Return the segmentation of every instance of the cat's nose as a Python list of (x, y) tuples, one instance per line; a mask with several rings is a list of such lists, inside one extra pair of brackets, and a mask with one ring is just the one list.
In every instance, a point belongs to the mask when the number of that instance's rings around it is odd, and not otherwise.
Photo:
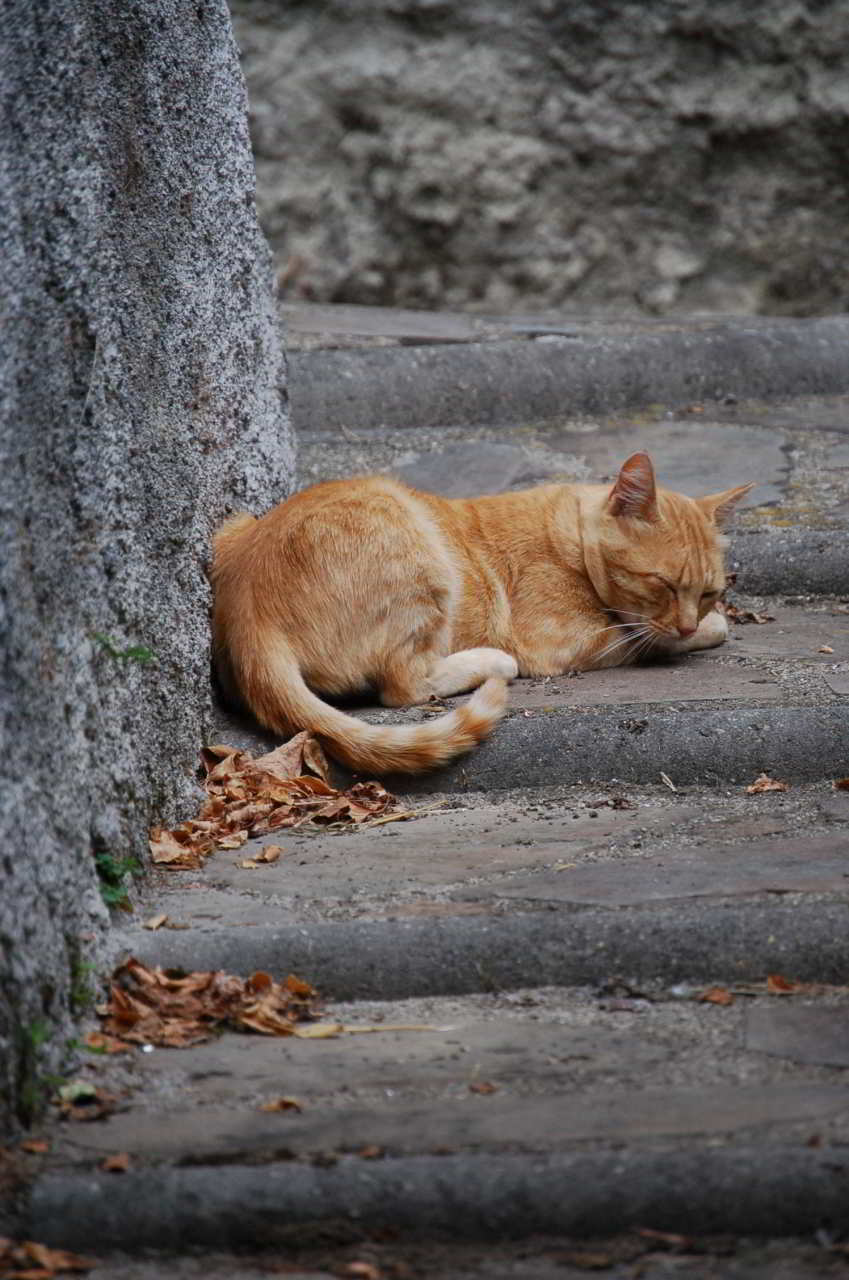
[(694, 635), (698, 627), (694, 626), (687, 626), (679, 625), (677, 629), (680, 637), (684, 639)]

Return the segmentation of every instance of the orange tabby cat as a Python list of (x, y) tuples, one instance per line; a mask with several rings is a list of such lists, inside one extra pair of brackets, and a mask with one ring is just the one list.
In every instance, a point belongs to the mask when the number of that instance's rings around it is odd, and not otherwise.
[[(505, 710), (507, 680), (628, 664), (651, 652), (681, 653), (722, 644), (728, 632), (725, 618), (713, 608), (725, 585), (719, 525), (750, 484), (697, 500), (657, 488), (651, 461), (642, 451), (627, 459), (612, 486), (554, 485), (467, 500), (451, 500), (418, 492), (389, 477), (373, 476), (319, 484), (290, 498), (260, 519), (242, 513), (229, 519), (216, 535), (213, 573), (215, 646), (224, 684), (237, 690), (262, 724), (284, 735), (306, 728), (317, 734), (332, 755), (356, 770), (415, 772), (432, 768), (471, 748), (492, 730)], [(376, 726), (361, 721), (327, 704), (317, 695), (349, 695), (375, 690), (386, 706), (402, 706), (479, 687), (465, 706), (430, 722), (407, 726)]]

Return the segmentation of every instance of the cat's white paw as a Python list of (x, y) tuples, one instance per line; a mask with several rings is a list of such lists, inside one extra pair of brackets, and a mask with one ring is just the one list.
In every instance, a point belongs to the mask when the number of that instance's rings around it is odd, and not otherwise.
[(728, 634), (728, 625), (726, 617), (715, 610), (711, 610), (700, 622), (696, 631), (692, 636), (675, 642), (670, 649), (670, 653), (677, 654), (692, 652), (719, 646), (726, 641)]
[(489, 655), (487, 663), (490, 669), (488, 673), (492, 676), (498, 676), (509, 681), (518, 677), (518, 664), (515, 658), (501, 650), (493, 649), (491, 650), (481, 650)]
[(518, 665), (513, 657), (502, 650), (486, 647), (482, 647), (455, 652), (441, 660), (429, 676), (433, 691), (439, 696), (450, 696), (476, 687), (490, 677), (499, 677), (509, 681), (518, 676)]

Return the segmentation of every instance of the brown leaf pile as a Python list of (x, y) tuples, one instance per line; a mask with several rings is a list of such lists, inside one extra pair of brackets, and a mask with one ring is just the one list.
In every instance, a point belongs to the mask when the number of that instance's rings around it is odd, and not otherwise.
[(207, 1039), (215, 1028), (223, 1025), (270, 1035), (298, 1035), (298, 1023), (312, 1021), (317, 1015), (317, 993), (310, 985), (291, 975), (282, 983), (275, 983), (268, 974), (259, 971), (246, 979), (220, 972), (199, 972), (183, 975), (159, 968), (150, 969), (132, 957), (113, 974), (108, 1004), (100, 1013), (105, 1034), (127, 1041), (174, 1047), (184, 1047)]
[(752, 610), (742, 609), (735, 605), (727, 602), (721, 602), (721, 612), (731, 621), (737, 624), (764, 624), (775, 620), (774, 615), (762, 614)]
[(204, 788), (208, 797), (199, 816), (170, 830), (155, 828), (150, 832), (150, 847), (154, 863), (177, 869), (195, 869), (202, 865), (204, 858), (219, 848), (239, 848), (247, 839), (303, 824), (362, 823), (389, 810), (395, 799), (376, 781), (358, 783), (341, 793), (327, 782), (327, 763), (317, 741), (305, 731), (273, 751), (257, 758), (230, 746), (220, 745), (205, 748), (201, 753), (205, 773)]
[(0, 1236), (0, 1280), (51, 1280), (54, 1276), (71, 1272), (87, 1272), (96, 1265), (94, 1261), (64, 1250), (53, 1249), (33, 1241), (16, 1242)]

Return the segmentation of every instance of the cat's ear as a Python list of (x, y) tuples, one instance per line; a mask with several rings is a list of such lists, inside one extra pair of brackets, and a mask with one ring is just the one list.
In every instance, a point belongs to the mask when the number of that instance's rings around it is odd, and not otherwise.
[(695, 500), (709, 518), (719, 527), (723, 527), (727, 520), (732, 514), (737, 503), (756, 486), (750, 483), (727, 490), (720, 493), (706, 496)]
[(609, 514), (618, 517), (633, 517), (652, 522), (657, 516), (656, 488), (653, 466), (648, 454), (642, 451), (633, 454), (623, 464), (607, 499), (606, 507)]

